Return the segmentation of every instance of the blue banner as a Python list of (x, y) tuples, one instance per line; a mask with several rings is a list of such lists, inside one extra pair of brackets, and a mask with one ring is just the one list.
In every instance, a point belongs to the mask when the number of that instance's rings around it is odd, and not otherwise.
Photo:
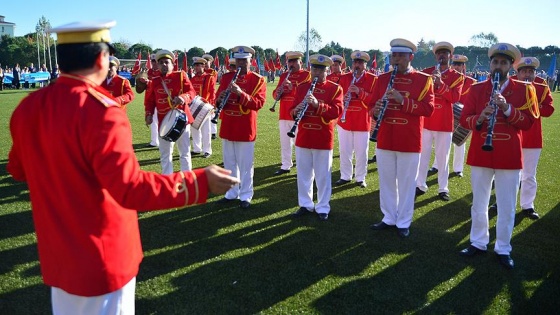
[(549, 67), (547, 73), (549, 77), (554, 76), (555, 74), (556, 69), (557, 55), (554, 53), (553, 52), (553, 56)]

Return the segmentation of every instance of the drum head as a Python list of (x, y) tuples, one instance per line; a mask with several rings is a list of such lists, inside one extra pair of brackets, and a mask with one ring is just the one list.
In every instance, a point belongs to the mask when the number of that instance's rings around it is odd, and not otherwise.
[(173, 129), (177, 115), (176, 111), (172, 110), (166, 114), (163, 120), (160, 124), (159, 134), (161, 138), (165, 136)]

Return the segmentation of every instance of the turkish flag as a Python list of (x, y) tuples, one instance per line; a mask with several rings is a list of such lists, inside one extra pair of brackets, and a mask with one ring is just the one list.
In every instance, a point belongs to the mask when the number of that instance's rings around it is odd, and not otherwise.
[(229, 50), (226, 54), (225, 59), (225, 66), (228, 67), (229, 67), (229, 60), (230, 62), (229, 57)]
[(375, 72), (377, 68), (377, 65), (376, 56), (375, 54), (374, 59), (371, 66), (371, 72)]
[(215, 70), (218, 70), (220, 66), (219, 58), (218, 57), (218, 53), (216, 52), (214, 60), (214, 64)]
[(280, 59), (278, 52), (278, 49), (276, 53), (275, 68), (276, 70), (280, 70), (282, 67)]
[(173, 62), (175, 71), (179, 70), (178, 57), (178, 53), (176, 52), (174, 52), (174, 60)]
[(140, 72), (141, 66), (141, 52), (139, 52), (138, 55), (137, 60), (136, 60), (131, 73), (134, 77), (136, 75)]
[(148, 51), (148, 59), (146, 63), (146, 68), (147, 70), (151, 70), (152, 69), (152, 65), (150, 57), (151, 54)]
[(187, 53), (188, 52), (184, 51), (184, 58), (182, 64), (182, 69), (183, 71), (187, 71), (188, 69), (188, 60)]

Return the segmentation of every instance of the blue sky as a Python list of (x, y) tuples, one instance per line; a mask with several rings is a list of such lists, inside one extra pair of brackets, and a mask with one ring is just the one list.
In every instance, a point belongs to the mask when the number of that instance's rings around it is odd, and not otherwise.
[[(113, 41), (126, 41), (132, 44), (141, 42), (154, 48), (177, 49), (187, 49), (196, 46), (208, 51), (219, 46), (230, 48), (237, 45), (257, 45), (263, 48), (277, 49), (281, 52), (298, 48), (298, 37), (306, 28), (306, 0), (251, 0), (229, 1), (215, 0), (203, 1), (181, 0), (153, 1), (115, 1), (35, 0), (21, 1), (1, 0), (0, 11), (6, 21), (16, 23), (15, 35), (20, 36), (33, 31), (41, 16), (45, 16), (53, 27), (80, 20), (113, 19), (118, 23), (112, 30)], [(560, 7), (558, 0), (508, 1), (475, 0), (463, 1), (419, 0), (382, 1), (368, 0), (339, 1), (329, 0), (310, 0), (310, 27), (315, 28), (321, 36), (323, 45), (331, 41), (339, 42), (344, 47), (366, 50), (373, 49), (388, 50), (390, 39), (401, 37), (416, 43), (420, 40), (448, 41), (457, 46), (467, 46), (472, 35), (493, 32), (501, 42), (507, 42), (527, 48), (534, 46), (544, 47), (550, 45), (560, 46), (558, 11)]]

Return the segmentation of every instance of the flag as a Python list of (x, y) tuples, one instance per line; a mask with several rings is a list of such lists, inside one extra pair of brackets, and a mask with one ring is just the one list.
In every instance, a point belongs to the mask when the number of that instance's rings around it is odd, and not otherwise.
[(174, 52), (174, 61), (173, 59), (174, 68), (175, 70), (179, 70), (178, 54), (177, 52)]
[(139, 52), (131, 73), (134, 77), (136, 75), (140, 72), (141, 64), (141, 52)]
[(282, 67), (280, 59), (278, 52), (278, 48), (277, 50), (276, 53), (276, 59), (274, 65), (276, 70), (280, 70)]
[(258, 73), (260, 73), (261, 65), (260, 59), (258, 55), (256, 54), (257, 70)]
[(344, 53), (343, 51), (342, 58), (343, 56), (343, 61), (341, 67), (341, 71), (344, 72), (347, 67), (346, 61), (345, 60)]
[(389, 72), (390, 63), (389, 58), (389, 54), (387, 54), (385, 58), (384, 72)]
[(217, 50), (215, 56), (214, 60), (214, 64), (215, 70), (218, 70), (220, 66), (218, 55)]
[(265, 53), (264, 60), (264, 69), (267, 73), (268, 72), (271, 70), (269, 66), (269, 63), (266, 57), (266, 55)]
[(229, 57), (229, 52), (227, 52), (225, 58), (225, 67), (229, 67), (229, 60), (230, 62)]
[(251, 61), (251, 66), (253, 66), (255, 70), (255, 71), (259, 71), (258, 70), (257, 66), (258, 67), (256, 59), (256, 55), (254, 59), (253, 57)]
[(269, 62), (268, 60), (269, 66), (270, 71), (274, 71), (275, 69), (274, 61), (273, 61), (272, 57), (273, 56), (269, 57)]
[(371, 65), (372, 70), (376, 70), (377, 68), (377, 64), (376, 55), (375, 53), (374, 59), (372, 63), (372, 67)]
[(149, 51), (148, 53), (148, 59), (146, 63), (146, 68), (147, 70), (151, 70), (152, 69), (152, 65), (151, 61), (150, 56), (151, 55)]
[(555, 76), (556, 69), (557, 57), (557, 56), (554, 52), (552, 58), (552, 59), (548, 69), (547, 73), (549, 77)]
[(184, 56), (182, 64), (182, 69), (183, 71), (187, 71), (188, 69), (188, 59), (187, 52), (185, 49), (184, 54)]

